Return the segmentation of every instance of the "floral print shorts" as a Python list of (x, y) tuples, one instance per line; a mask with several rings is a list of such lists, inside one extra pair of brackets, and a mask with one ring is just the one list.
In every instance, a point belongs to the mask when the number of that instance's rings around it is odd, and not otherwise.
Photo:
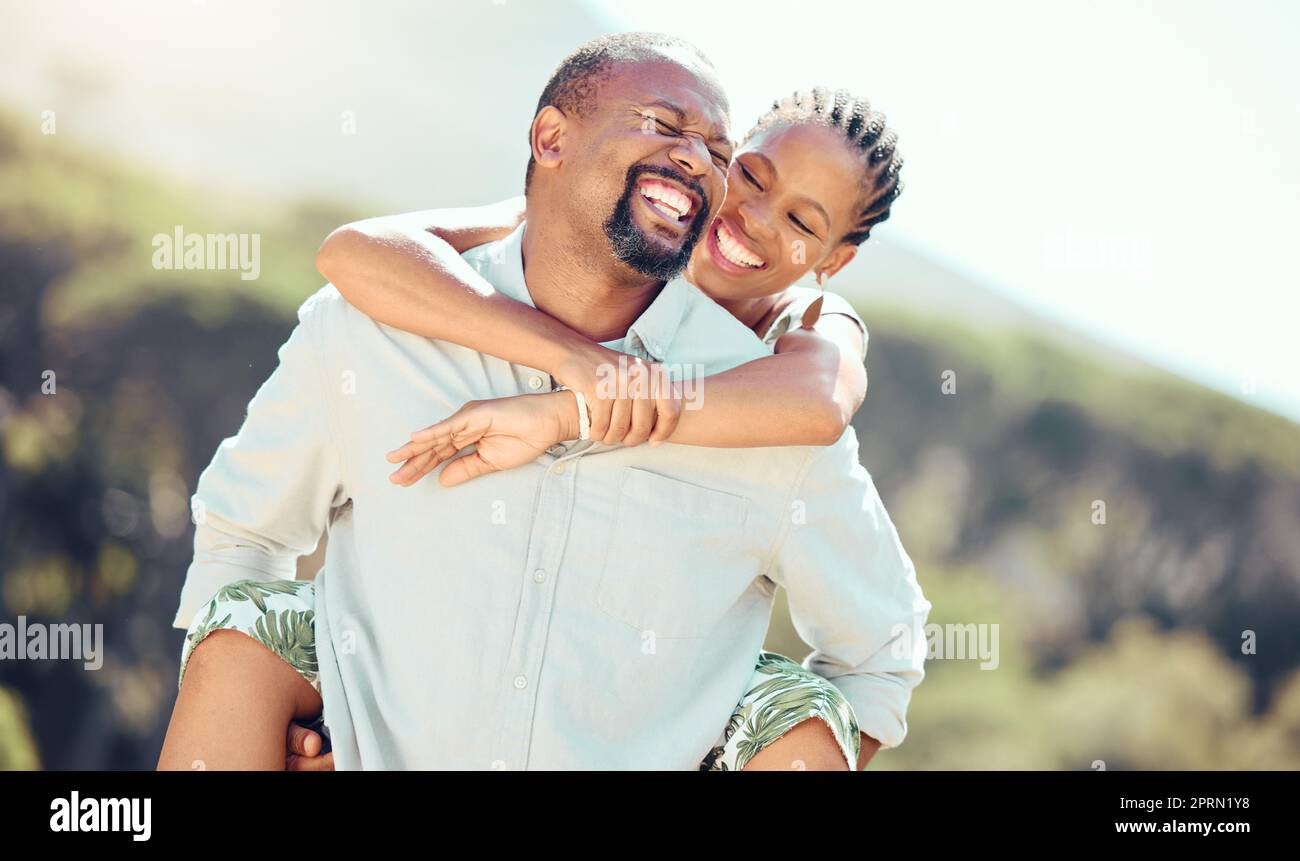
[[(827, 723), (850, 769), (855, 771), (861, 738), (851, 706), (834, 686), (787, 657), (762, 650), (747, 689), (732, 714), (714, 747), (706, 754), (699, 768), (704, 771), (741, 771), (755, 755), (805, 719), (818, 718)], [(190, 625), (183, 648), (179, 681), (183, 681), (185, 670), (193, 650), (213, 631), (227, 629), (246, 633), (287, 662), (319, 693), (320, 685), (315, 642), (315, 587), (311, 581), (264, 581), (244, 580), (222, 587)], [(328, 730), (319, 717), (310, 727), (328, 738)]]

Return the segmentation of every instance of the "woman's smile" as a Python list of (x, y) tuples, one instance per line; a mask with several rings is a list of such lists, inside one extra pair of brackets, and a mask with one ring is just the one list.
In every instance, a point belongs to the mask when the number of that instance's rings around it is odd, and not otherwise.
[(765, 269), (767, 265), (764, 259), (755, 250), (752, 242), (737, 225), (727, 217), (719, 215), (709, 231), (708, 249), (711, 256), (716, 264), (727, 271), (742, 274)]

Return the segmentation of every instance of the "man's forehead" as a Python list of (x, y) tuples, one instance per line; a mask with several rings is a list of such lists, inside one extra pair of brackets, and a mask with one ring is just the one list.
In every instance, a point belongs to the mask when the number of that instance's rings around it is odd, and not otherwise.
[(689, 120), (715, 127), (725, 137), (730, 131), (729, 104), (725, 93), (712, 69), (689, 54), (621, 64), (614, 74), (607, 92), (615, 100), (632, 101), (661, 108), (668, 114), (678, 110)]

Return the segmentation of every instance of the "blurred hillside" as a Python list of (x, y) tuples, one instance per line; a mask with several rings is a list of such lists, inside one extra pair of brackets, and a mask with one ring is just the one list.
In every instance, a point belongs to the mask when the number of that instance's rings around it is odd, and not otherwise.
[[(931, 622), (1000, 625), (999, 667), (986, 671), (970, 660), (935, 660), (914, 700), (909, 743), (878, 758), (879, 767), (986, 768), (1176, 768), (1300, 768), (1300, 428), (1287, 421), (1089, 346), (1058, 330), (952, 310), (930, 315), (860, 299), (871, 330), (870, 395), (856, 422), (863, 453), (935, 605)], [(188, 495), (219, 441), (237, 428), (249, 397), (272, 367), (297, 305), (319, 285), (311, 255), (329, 228), (363, 213), (319, 203), (287, 205), (178, 185), (0, 116), (0, 599), (0, 620), (104, 622), (107, 656), (98, 673), (67, 662), (0, 662), (0, 768), (149, 768), (154, 762), (173, 700), (181, 635), (168, 627), (190, 551)], [(181, 224), (190, 232), (260, 232), (262, 277), (243, 282), (236, 271), (154, 271), (150, 238)], [(868, 255), (847, 282), (854, 297), (880, 296)], [(804, 654), (779, 609), (769, 646), (798, 656)], [(44, 370), (57, 372), (57, 395), (40, 394)], [(1256, 654), (1242, 654), (1244, 631), (1254, 632)], [(1105, 503), (1106, 523), (1092, 522), (1097, 500)], [(940, 388), (950, 370), (956, 393)]]

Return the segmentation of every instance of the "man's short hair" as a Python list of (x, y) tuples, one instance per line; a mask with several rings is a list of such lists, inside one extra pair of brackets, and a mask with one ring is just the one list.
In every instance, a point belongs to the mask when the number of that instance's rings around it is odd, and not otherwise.
[[(553, 72), (542, 92), (535, 109), (533, 119), (549, 104), (566, 113), (580, 118), (588, 115), (596, 108), (599, 87), (610, 78), (614, 64), (659, 59), (664, 49), (680, 49), (690, 52), (709, 68), (713, 68), (712, 62), (695, 46), (679, 38), (660, 33), (632, 32), (602, 36), (585, 43), (565, 58)], [(531, 154), (531, 125), (530, 121), (530, 157), (526, 173), (525, 194), (531, 183), (535, 162)]]

